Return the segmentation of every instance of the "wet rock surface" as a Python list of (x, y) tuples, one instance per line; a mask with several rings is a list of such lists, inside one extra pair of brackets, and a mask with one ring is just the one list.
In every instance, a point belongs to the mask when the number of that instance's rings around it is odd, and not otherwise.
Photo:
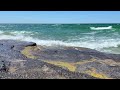
[(60, 60), (70, 62), (77, 62), (81, 60), (88, 60), (94, 58), (98, 60), (101, 59), (99, 60), (111, 59), (117, 62), (119, 62), (120, 60), (120, 55), (118, 54), (109, 54), (105, 53), (90, 49), (85, 48), (81, 48), (77, 47), (76, 48), (70, 47), (65, 47), (61, 49), (53, 49), (45, 48), (41, 50), (35, 51), (33, 54), (37, 56), (41, 59), (53, 60), (57, 61), (55, 60)]
[(114, 78), (116, 79), (120, 78), (120, 55), (118, 54), (109, 54), (90, 49), (86, 48), (70, 47), (60, 47), (54, 48), (49, 47), (37, 46), (36, 43), (32, 42), (28, 42), (12, 40), (0, 40), (0, 78), (3, 79), (110, 79)]

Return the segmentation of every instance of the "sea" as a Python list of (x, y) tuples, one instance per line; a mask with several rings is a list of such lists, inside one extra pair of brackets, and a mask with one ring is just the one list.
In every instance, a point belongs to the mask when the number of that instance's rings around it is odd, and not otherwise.
[[(0, 40), (4, 39), (8, 39), (25, 41), (34, 42), (38, 44), (38, 45), (47, 46), (58, 46), (58, 47), (62, 46), (79, 47), (83, 47), (97, 50), (103, 52), (109, 53), (120, 54), (120, 24), (118, 23), (112, 24), (108, 24), (104, 23), (106, 24), (0, 24)], [(107, 27), (111, 26), (110, 27), (110, 28)], [(96, 28), (98, 29), (93, 29)]]

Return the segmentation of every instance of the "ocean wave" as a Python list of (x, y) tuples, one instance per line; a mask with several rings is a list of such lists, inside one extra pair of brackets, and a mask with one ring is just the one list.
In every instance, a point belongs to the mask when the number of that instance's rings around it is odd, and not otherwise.
[(97, 33), (98, 32), (91, 32), (87, 33), (81, 33), (84, 35), (93, 35)]
[(34, 33), (31, 31), (32, 32), (28, 31), (12, 31), (8, 32), (11, 34), (5, 34), (5, 31), (0, 31), (0, 37), (1, 41), (3, 39), (8, 39), (19, 40), (23, 41), (34, 42), (38, 44), (38, 45), (49, 46), (65, 46), (80, 47), (84, 47), (93, 49), (100, 50), (103, 48), (116, 47), (120, 47), (120, 39), (118, 38), (111, 38), (113, 39), (107, 38), (101, 38), (103, 37), (95, 39), (93, 38), (95, 37), (90, 36), (92, 37), (83, 37), (79, 38), (79, 37), (68, 39), (67, 41), (57, 40), (50, 39), (44, 40), (40, 38), (34, 37), (36, 36), (32, 36), (30, 35)]
[(38, 44), (38, 45), (51, 46), (56, 46), (54, 45), (59, 46), (67, 46), (80, 47), (84, 47), (94, 49), (98, 49), (98, 50), (102, 48), (109, 47), (118, 47), (120, 44), (120, 40), (115, 39), (111, 40), (113, 39), (107, 40), (101, 40), (99, 41), (95, 40), (81, 41), (83, 40), (79, 41), (71, 42), (70, 40), (69, 42), (67, 41), (53, 40), (42, 40), (38, 38), (28, 36), (22, 35), (14, 35), (16, 36), (8, 35), (0, 35), (0, 39), (9, 39), (18, 40), (25, 41), (34, 42)]
[(93, 49), (100, 50), (103, 48), (114, 47), (118, 47), (120, 44), (120, 40), (118, 41), (111, 41), (113, 40), (109, 41), (100, 42), (90, 41), (83, 41), (69, 42), (62, 41), (56, 40), (42, 40), (35, 38), (29, 37), (27, 37), (21, 40), (26, 41), (31, 41), (37, 43), (38, 45), (49, 46), (65, 46), (80, 47), (84, 47)]
[(0, 35), (14, 35), (12, 36), (19, 35), (34, 35), (36, 32), (33, 33), (32, 31), (0, 31)]
[(63, 24), (52, 24), (54, 25), (50, 25), (53, 26), (59, 26)]
[(32, 32), (26, 31), (0, 31), (0, 39), (10, 39), (17, 40), (15, 39), (19, 40), (17, 39), (21, 40), (23, 39), (28, 35), (29, 36), (33, 34)]
[(2, 27), (3, 28), (7, 27), (3, 25), (0, 25), (0, 29)]
[(0, 34), (3, 34), (5, 32), (1, 31), (0, 30)]
[(112, 26), (107, 26), (109, 27), (90, 27), (91, 30), (107, 30), (112, 29)]

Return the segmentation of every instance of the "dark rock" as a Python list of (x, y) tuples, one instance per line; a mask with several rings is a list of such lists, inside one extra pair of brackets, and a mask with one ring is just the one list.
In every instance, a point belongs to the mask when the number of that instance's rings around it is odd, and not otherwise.
[[(38, 78), (40, 79), (45, 78), (49, 78), (53, 79), (58, 78), (58, 79), (62, 78), (66, 79), (79, 78), (83, 78), (85, 79), (90, 78), (97, 79), (89, 75), (75, 72), (72, 72), (68, 70), (66, 70), (60, 67), (46, 63), (42, 61), (30, 59), (31, 58), (26, 58), (26, 56), (22, 54), (21, 53), (21, 52), (25, 47), (30, 46), (36, 46), (36, 43), (28, 42), (19, 41), (11, 40), (0, 40), (0, 77), (1, 79), (5, 79), (9, 78), (8, 79), (12, 78), (21, 79), (19, 78), (24, 79), (28, 78), (29, 79), (34, 78)], [(61, 54), (59, 55), (63, 54), (63, 52), (56, 50), (52, 51), (52, 53), (50, 50), (46, 51), (44, 52), (49, 54), (51, 52), (51, 56), (56, 53)], [(41, 68), (44, 68), (42, 67), (46, 68), (43, 66), (47, 66), (45, 67), (49, 69), (48, 70), (47, 72)], [(65, 58), (63, 57), (62, 57), (63, 59)], [(64, 54), (66, 53), (65, 51)], [(50, 58), (52, 57), (47, 57)]]
[(6, 72), (7, 73), (9, 69), (10, 63), (11, 62), (5, 61), (1, 61), (0, 59), (0, 72)]
[[(86, 48), (64, 47), (57, 48), (57, 47), (54, 48), (46, 47), (38, 49), (38, 46), (35, 44), (37, 43), (21, 41), (11, 40), (0, 40), (0, 78), (3, 79), (8, 79), (6, 78), (13, 79), (38, 79), (83, 79), (95, 79), (107, 77), (110, 78), (120, 78), (120, 55), (118, 54), (112, 54), (100, 52), (95, 50)], [(31, 56), (37, 57), (37, 59), (27, 58), (27, 56), (20, 51), (22, 51), (28, 46), (32, 47), (29, 49), (32, 49), (24, 52)], [(66, 67), (62, 67), (65, 65), (57, 65), (53, 63), (45, 62), (45, 60), (49, 61), (60, 62), (64, 63), (66, 66)], [(75, 71), (72, 71), (67, 68), (66, 69), (67, 65), (68, 67), (72, 66), (75, 67)], [(91, 73), (86, 73), (86, 71), (88, 71)]]
[(26, 59), (26, 57), (19, 52), (21, 51), (27, 46), (36, 46), (36, 43), (28, 42), (21, 41), (9, 40), (0, 40), (0, 56), (6, 57), (12, 60), (13, 59)]
[(77, 50), (73, 48), (61, 49), (53, 49), (45, 48), (42, 50), (40, 50), (33, 52), (33, 56), (34, 55), (38, 57), (40, 58), (38, 59), (47, 60), (56, 60), (54, 61), (58, 60), (70, 62), (79, 62), (81, 60), (89, 60), (93, 58), (97, 59), (97, 60), (101, 59), (100, 60), (110, 59), (114, 60), (118, 62), (120, 61), (120, 55), (118, 54), (119, 55), (115, 54), (109, 54), (105, 53), (90, 49), (81, 50), (80, 51), (78, 47), (78, 50)]

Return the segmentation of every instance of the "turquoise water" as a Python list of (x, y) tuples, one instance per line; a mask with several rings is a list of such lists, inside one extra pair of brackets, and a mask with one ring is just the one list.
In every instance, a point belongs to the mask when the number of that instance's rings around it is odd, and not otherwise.
[[(0, 24), (0, 39), (10, 39), (26, 41), (30, 41), (35, 42), (39, 45), (50, 46), (66, 46), (81, 47), (85, 47), (98, 50), (100, 51), (114, 53), (120, 53), (120, 24)], [(112, 28), (105, 30), (103, 29), (93, 30), (89, 27), (109, 27), (107, 26), (112, 26)]]

